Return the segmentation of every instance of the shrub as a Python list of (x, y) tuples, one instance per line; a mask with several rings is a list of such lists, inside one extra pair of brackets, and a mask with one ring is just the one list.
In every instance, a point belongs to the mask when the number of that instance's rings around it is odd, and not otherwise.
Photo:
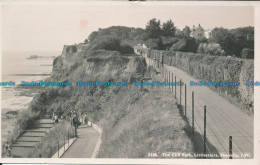
[(179, 41), (175, 44), (171, 46), (173, 47), (169, 48), (174, 51), (184, 51), (187, 43), (186, 42), (183, 38), (182, 40)]
[(245, 48), (242, 50), (241, 56), (242, 54), (242, 58), (247, 59), (254, 59), (254, 50), (253, 49)]
[(164, 45), (164, 49), (166, 50), (170, 49), (172, 45), (177, 43), (180, 39), (176, 37), (162, 37), (163, 45)]
[(98, 50), (102, 49), (111, 50), (118, 50), (118, 49), (120, 45), (120, 40), (111, 36), (107, 35), (105, 36), (99, 37), (95, 39), (89, 44), (88, 49), (91, 50)]
[(226, 55), (225, 51), (221, 48), (220, 44), (214, 43), (201, 43), (198, 48), (198, 53), (210, 55), (222, 56)]
[(170, 50), (175, 51), (190, 52), (196, 52), (198, 47), (198, 46), (195, 39), (190, 37), (186, 37), (188, 38), (184, 38), (179, 41), (170, 48)]
[(160, 39), (158, 38), (156, 39), (150, 39), (146, 41), (145, 42), (145, 43), (148, 47), (152, 49), (159, 50), (161, 45), (157, 45), (160, 44), (161, 44)]
[(117, 38), (113, 37), (109, 35), (107, 35), (105, 36), (99, 37), (94, 40), (94, 41), (89, 44), (88, 49), (91, 50), (100, 50), (104, 49), (106, 50), (117, 51), (123, 54), (129, 54), (134, 53), (134, 51), (132, 47), (130, 45), (126, 44), (121, 44), (121, 40)]
[(121, 45), (119, 51), (120, 52), (123, 54), (130, 54), (134, 53), (134, 49), (130, 46), (128, 45)]

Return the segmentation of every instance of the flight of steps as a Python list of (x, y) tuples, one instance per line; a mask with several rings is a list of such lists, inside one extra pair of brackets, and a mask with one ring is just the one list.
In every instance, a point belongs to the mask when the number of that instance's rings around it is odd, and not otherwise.
[(28, 157), (28, 154), (33, 151), (34, 147), (40, 139), (41, 137), (45, 136), (45, 134), (48, 130), (54, 126), (53, 120), (49, 119), (38, 119), (26, 130), (20, 136), (15, 142), (13, 145), (12, 152), (13, 157), (18, 157), (23, 158)]

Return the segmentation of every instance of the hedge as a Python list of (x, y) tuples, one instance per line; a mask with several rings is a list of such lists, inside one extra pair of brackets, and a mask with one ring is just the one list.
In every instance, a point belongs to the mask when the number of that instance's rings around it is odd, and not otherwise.
[(254, 97), (254, 88), (246, 86), (246, 81), (254, 81), (254, 61), (249, 59), (245, 59), (229, 57), (213, 56), (183, 52), (173, 51), (169, 51), (149, 50), (147, 56), (150, 58), (154, 58), (159, 59), (161, 64), (162, 63), (170, 66), (174, 66), (185, 71), (194, 77), (202, 81), (225, 82), (240, 82), (241, 85), (238, 87), (211, 87), (216, 91), (228, 98), (231, 102), (241, 106), (243, 110), (244, 108), (251, 113), (253, 113)]

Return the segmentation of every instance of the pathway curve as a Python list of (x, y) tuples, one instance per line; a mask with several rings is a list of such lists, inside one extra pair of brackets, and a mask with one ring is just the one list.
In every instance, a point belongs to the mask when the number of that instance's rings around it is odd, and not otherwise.
[(77, 131), (78, 137), (75, 141), (65, 153), (65, 154), (62, 155), (62, 158), (91, 158), (91, 157), (93, 153), (99, 137), (99, 133), (92, 127), (86, 126), (87, 125), (83, 125), (79, 127)]

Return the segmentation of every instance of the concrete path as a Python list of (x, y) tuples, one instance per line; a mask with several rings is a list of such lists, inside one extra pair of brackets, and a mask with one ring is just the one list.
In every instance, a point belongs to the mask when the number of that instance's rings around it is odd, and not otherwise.
[(66, 139), (65, 145), (61, 146), (59, 150), (60, 151), (58, 151), (50, 158), (60, 158), (70, 147), (74, 142), (76, 139), (76, 137), (72, 138), (71, 138), (67, 141)]
[[(203, 115), (204, 111), (204, 105), (208, 106), (207, 107), (207, 153), (216, 154), (222, 154), (222, 158), (228, 158), (228, 155), (224, 155), (229, 153), (229, 136), (233, 136), (233, 151), (234, 157), (239, 156), (236, 158), (253, 158), (254, 144), (254, 120), (253, 116), (249, 116), (239, 108), (230, 103), (230, 102), (222, 97), (216, 92), (213, 91), (207, 87), (194, 87), (190, 86), (190, 81), (200, 82), (198, 80), (192, 77), (185, 72), (175, 67), (169, 66), (165, 66), (167, 70), (169, 76), (169, 70), (172, 77), (172, 74), (177, 77), (178, 82), (181, 78), (183, 83), (187, 83), (187, 118), (191, 126), (192, 106), (192, 91), (194, 91), (195, 103), (195, 134), (193, 137), (194, 142), (198, 152), (203, 152), (203, 135), (204, 119)], [(176, 90), (176, 94), (178, 102), (180, 103), (180, 87), (177, 86)], [(183, 106), (184, 104), (184, 85), (182, 88), (182, 95), (181, 100)], [(154, 66), (151, 59), (146, 58), (147, 63)], [(164, 87), (167, 92), (171, 92), (169, 87)], [(173, 86), (173, 98), (175, 90)]]
[(91, 157), (93, 153), (99, 137), (99, 133), (92, 127), (86, 126), (87, 125), (83, 125), (79, 127), (77, 131), (78, 137), (75, 141), (69, 148), (62, 156), (62, 158), (91, 158)]

